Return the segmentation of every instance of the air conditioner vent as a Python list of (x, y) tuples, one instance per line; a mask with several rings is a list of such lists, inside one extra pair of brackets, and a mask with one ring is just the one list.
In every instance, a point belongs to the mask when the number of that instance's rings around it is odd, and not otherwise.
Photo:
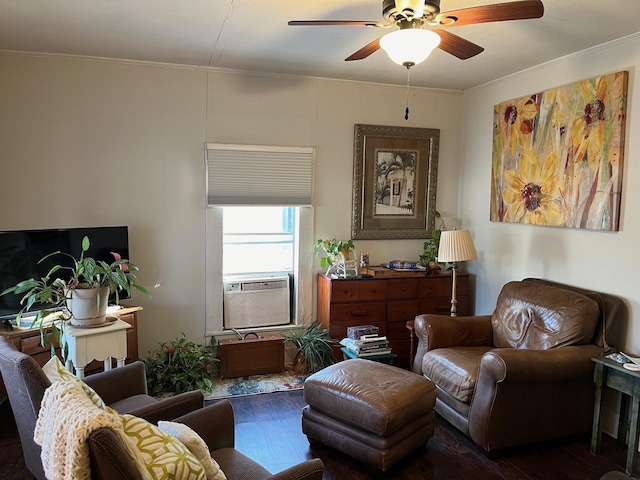
[(270, 278), (224, 281), (224, 328), (245, 328), (269, 326), (285, 325), (290, 323), (290, 302), (289, 277), (274, 277)]
[(241, 282), (241, 291), (271, 290), (285, 289), (288, 288), (288, 278), (286, 279), (263, 281), (255, 281)]

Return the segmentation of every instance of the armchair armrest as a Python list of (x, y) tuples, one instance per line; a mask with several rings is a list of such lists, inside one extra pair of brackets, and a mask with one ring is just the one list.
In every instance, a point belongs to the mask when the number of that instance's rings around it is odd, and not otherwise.
[(108, 404), (136, 395), (147, 394), (146, 373), (144, 363), (137, 361), (125, 366), (85, 377), (83, 381), (97, 392), (100, 397)]
[(566, 382), (585, 377), (592, 378), (594, 367), (591, 358), (599, 355), (602, 349), (594, 344), (588, 345), (578, 345), (546, 350), (536, 350), (505, 348), (497, 348), (486, 353), (481, 360), (478, 382), (479, 386), (484, 381), (507, 383), (511, 382), (532, 384), (537, 383), (543, 383)]
[(319, 459), (315, 458), (303, 462), (284, 470), (269, 477), (272, 480), (322, 480), (324, 468), (323, 462)]
[(203, 409), (204, 401), (203, 393), (198, 390), (186, 392), (154, 402), (150, 404), (134, 409), (127, 413), (142, 418), (156, 425), (159, 420), (171, 420), (186, 414)]
[(211, 451), (223, 448), (234, 448), (235, 442), (235, 422), (232, 404), (229, 400), (222, 400), (216, 403), (176, 418), (173, 421), (185, 424), (196, 432), (205, 442)]
[(594, 366), (591, 358), (600, 354), (601, 348), (596, 345), (590, 344), (564, 347), (546, 350), (534, 350), (503, 348), (495, 349), (485, 353), (480, 363), (479, 373), (469, 413), (469, 433), (474, 442), (489, 451), (516, 445), (587, 432), (590, 430), (593, 412), (594, 390), (593, 376)]
[(424, 314), (416, 317), (414, 323), (414, 330), (418, 340), (413, 372), (421, 374), (422, 359), (427, 352), (435, 349), (456, 346), (493, 346), (493, 333), (491, 323), (491, 316), (469, 316), (453, 317), (442, 315)]

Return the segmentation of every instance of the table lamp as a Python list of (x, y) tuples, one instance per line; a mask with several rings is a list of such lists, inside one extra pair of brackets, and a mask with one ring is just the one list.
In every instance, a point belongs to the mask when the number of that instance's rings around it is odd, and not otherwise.
[(457, 302), (456, 297), (457, 267), (457, 262), (472, 260), (477, 259), (477, 253), (472, 238), (468, 229), (460, 230), (455, 229), (442, 231), (439, 245), (437, 260), (442, 263), (447, 262), (452, 263), (452, 287), (451, 310), (451, 317), (457, 316), (456, 311), (456, 306)]

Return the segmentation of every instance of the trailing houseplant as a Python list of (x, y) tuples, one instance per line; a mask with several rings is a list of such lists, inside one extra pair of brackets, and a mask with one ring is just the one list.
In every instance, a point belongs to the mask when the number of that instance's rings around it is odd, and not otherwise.
[(315, 321), (306, 326), (298, 328), (284, 334), (284, 339), (294, 344), (297, 348), (296, 357), (294, 360), (294, 371), (298, 365), (301, 373), (312, 373), (321, 370), (332, 363), (332, 346), (334, 342), (330, 337), (328, 329), (324, 328), (319, 322)]
[(211, 393), (213, 384), (210, 378), (215, 375), (215, 367), (217, 360), (217, 345), (215, 337), (211, 337), (210, 344), (206, 346), (189, 341), (185, 337), (183, 332), (178, 339), (169, 342), (159, 343), (159, 349), (149, 353), (149, 357), (141, 359), (146, 366), (147, 384), (150, 394), (156, 395), (162, 392), (169, 392), (181, 393), (197, 389)]
[(438, 270), (437, 258), (442, 230), (446, 229), (446, 226), (440, 214), (437, 210), (435, 213), (435, 217), (440, 220), (440, 225), (432, 230), (431, 237), (424, 242), (423, 247), (423, 253), (419, 256), (421, 265), (432, 270)]
[(355, 246), (353, 240), (350, 239), (346, 241), (338, 240), (335, 237), (330, 239), (318, 239), (314, 244), (314, 249), (316, 250), (316, 254), (320, 257), (320, 265), (322, 269), (326, 269), (328, 273), (333, 266), (340, 260), (349, 260), (351, 252), (355, 250)]
[[(41, 332), (48, 326), (44, 320), (52, 314), (63, 322), (52, 322), (55, 339), (60, 340), (60, 330), (67, 321), (73, 325), (87, 325), (103, 323), (106, 318), (106, 310), (110, 293), (115, 295), (116, 303), (119, 303), (120, 293), (124, 291), (130, 296), (132, 287), (151, 298), (150, 292), (138, 282), (135, 273), (139, 269), (136, 265), (114, 253), (114, 261), (110, 263), (85, 256), (90, 247), (90, 240), (86, 235), (82, 240), (80, 257), (76, 258), (70, 254), (58, 251), (46, 255), (38, 262), (50, 267), (47, 274), (41, 278), (32, 278), (21, 281), (14, 286), (6, 289), (0, 295), (12, 293), (18, 296), (22, 295), (20, 302), (23, 306), (16, 317), (18, 325), (24, 314), (34, 308), (39, 308), (31, 326), (39, 325)], [(55, 257), (68, 257), (71, 261), (71, 265), (54, 262)], [(47, 337), (43, 335), (43, 343)]]

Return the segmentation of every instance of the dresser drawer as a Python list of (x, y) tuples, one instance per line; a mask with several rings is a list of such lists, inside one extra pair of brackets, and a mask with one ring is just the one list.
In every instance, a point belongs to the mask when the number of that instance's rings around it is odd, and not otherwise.
[(360, 282), (356, 280), (345, 280), (341, 281), (335, 281), (331, 282), (331, 302), (359, 301), (360, 297)]
[[(451, 298), (442, 298), (440, 299), (424, 299), (420, 300), (419, 309), (419, 314), (442, 314), (446, 315), (450, 314), (451, 306)], [(456, 312), (458, 316), (467, 315), (469, 314), (469, 306), (468, 297), (461, 297), (457, 296)]]
[(421, 299), (419, 302), (419, 314), (449, 314), (451, 306), (450, 298), (443, 297), (439, 298), (433, 298)]
[(387, 323), (387, 327), (386, 334), (389, 340), (405, 340), (409, 341), (411, 337), (411, 332), (406, 326), (406, 321), (399, 321), (395, 322), (389, 321)]
[(366, 281), (360, 282), (359, 291), (359, 300), (362, 301), (383, 300), (387, 300), (388, 288), (388, 284), (386, 280), (380, 281)]
[(419, 283), (418, 279), (398, 279), (396, 280), (388, 280), (387, 290), (389, 299), (416, 298), (418, 295), (418, 289)]
[(419, 279), (419, 297), (423, 298), (426, 297), (439, 297), (446, 296), (451, 290), (451, 277), (439, 277), (436, 275), (428, 278)]
[(28, 355), (34, 356), (44, 352), (49, 353), (51, 348), (51, 342), (58, 348), (58, 342), (56, 342), (52, 334), (48, 334), (48, 342), (46, 346), (42, 346), (40, 342), (40, 334), (34, 336), (21, 339), (20, 344), (20, 351)]
[(420, 312), (419, 307), (419, 300), (414, 300), (389, 301), (387, 304), (387, 318), (388, 322), (413, 320)]
[(376, 322), (385, 322), (386, 318), (386, 302), (362, 302), (360, 303), (349, 303), (332, 305), (330, 316), (331, 324), (335, 323), (347, 323), (350, 325), (361, 325), (370, 324)]

